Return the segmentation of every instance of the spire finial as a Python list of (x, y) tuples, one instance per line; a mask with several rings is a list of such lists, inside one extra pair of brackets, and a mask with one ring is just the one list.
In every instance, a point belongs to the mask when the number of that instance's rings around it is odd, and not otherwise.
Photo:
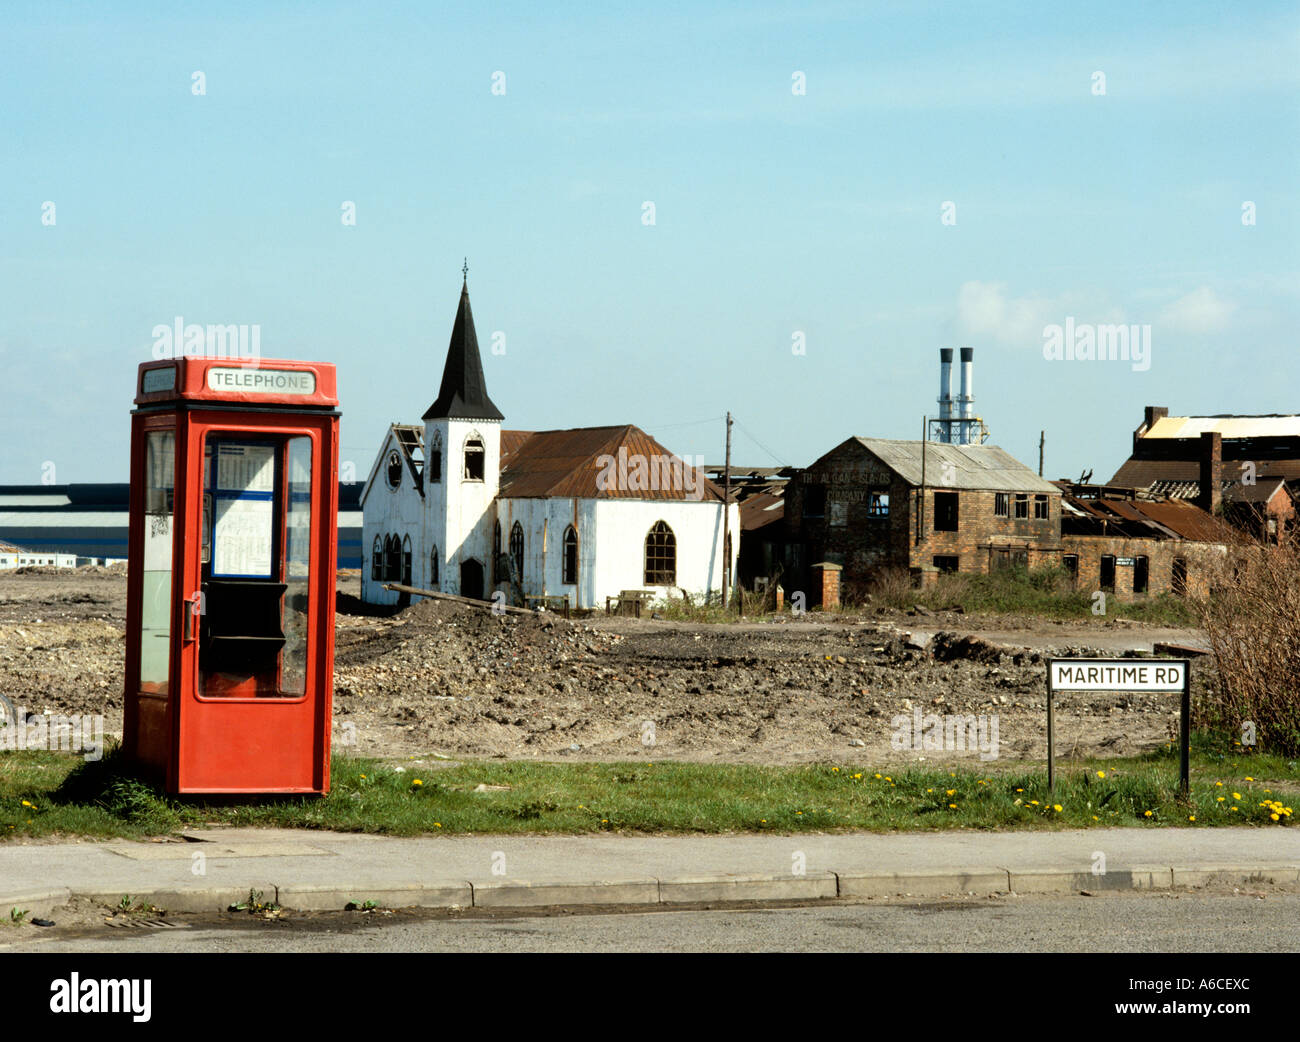
[(462, 269), (463, 276), (463, 280), (467, 283), (467, 276), (468, 270), (467, 257), (465, 257)]

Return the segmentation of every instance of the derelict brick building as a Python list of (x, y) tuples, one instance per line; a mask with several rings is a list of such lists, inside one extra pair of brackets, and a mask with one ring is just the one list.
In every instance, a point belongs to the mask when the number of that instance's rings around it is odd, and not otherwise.
[(792, 480), (786, 491), (785, 516), (791, 549), (786, 588), (809, 590), (812, 603), (818, 603), (821, 585), (815, 566), (823, 563), (840, 566), (839, 582), (846, 598), (855, 600), (884, 569), (903, 569), (923, 584), (944, 571), (983, 573), (1012, 563), (1033, 567), (1061, 563), (1060, 490), (996, 446), (856, 438), (841, 443)]

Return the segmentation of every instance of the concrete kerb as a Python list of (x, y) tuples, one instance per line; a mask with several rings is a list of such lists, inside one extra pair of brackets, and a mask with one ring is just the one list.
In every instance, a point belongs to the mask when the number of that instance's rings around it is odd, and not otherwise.
[(0, 918), (9, 919), (12, 913), (27, 912), (26, 920), (35, 917), (46, 917), (56, 908), (64, 906), (71, 900), (72, 894), (71, 890), (65, 886), (41, 890), (21, 891), (0, 895)]
[(42, 917), (76, 897), (115, 907), (128, 895), (136, 906), (148, 904), (173, 912), (222, 912), (261, 890), (261, 900), (293, 911), (342, 911), (347, 904), (373, 902), (377, 907), (459, 909), (475, 907), (500, 909), (606, 905), (649, 906), (713, 902), (724, 903), (904, 897), (936, 897), (991, 893), (1052, 894), (1104, 891), (1158, 890), (1211, 884), (1247, 885), (1265, 883), (1300, 886), (1300, 864), (1242, 866), (1225, 864), (1190, 868), (1138, 864), (1095, 875), (1088, 871), (1022, 870), (998, 867), (890, 873), (812, 871), (804, 875), (738, 874), (602, 880), (582, 882), (546, 880), (407, 882), (378, 882), (353, 886), (298, 884), (280, 886), (267, 882), (241, 886), (179, 888), (127, 894), (117, 889), (61, 887), (0, 894), (0, 915), (14, 908)]

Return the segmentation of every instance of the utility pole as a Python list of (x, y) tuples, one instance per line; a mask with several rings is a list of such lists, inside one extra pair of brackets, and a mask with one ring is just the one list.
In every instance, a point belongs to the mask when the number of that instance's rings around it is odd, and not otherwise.
[(921, 485), (918, 491), (917, 512), (916, 546), (920, 546), (924, 536), (925, 494), (926, 476), (926, 449), (928, 426), (928, 418), (923, 416), (922, 423)]
[(726, 415), (726, 430), (724, 472), (723, 542), (724, 546), (722, 595), (722, 604), (724, 611), (728, 605), (731, 580), (731, 546), (729, 525), (731, 457), (731, 439), (732, 417), (729, 410)]
[(1044, 460), (1045, 430), (1040, 430), (1039, 459), (1038, 474), (1041, 478), (1043, 476)]

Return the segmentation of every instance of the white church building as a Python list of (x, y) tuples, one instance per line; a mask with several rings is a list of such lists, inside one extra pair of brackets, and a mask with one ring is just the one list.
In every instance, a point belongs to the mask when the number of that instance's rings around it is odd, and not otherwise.
[(396, 604), (401, 595), (384, 587), (390, 583), (482, 599), (502, 590), (508, 603), (567, 596), (573, 608), (604, 607), (606, 598), (637, 590), (660, 596), (717, 597), (724, 583), (723, 555), (729, 555), (733, 584), (741, 530), (738, 504), (725, 505), (722, 491), (698, 469), (681, 460), (633, 425), (528, 432), (502, 429), (503, 415), (488, 397), (466, 283), (461, 294), (438, 396), (417, 425), (391, 424), (362, 490), (363, 540), (362, 600), (378, 604)]

